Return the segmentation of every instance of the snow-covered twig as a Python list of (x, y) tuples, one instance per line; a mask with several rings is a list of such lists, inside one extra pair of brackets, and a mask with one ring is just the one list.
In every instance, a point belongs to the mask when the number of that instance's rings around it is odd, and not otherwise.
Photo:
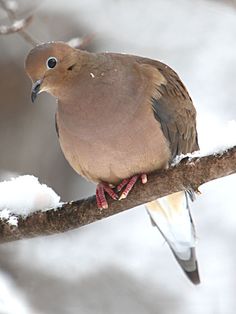
[(95, 34), (90, 34), (88, 35), (87, 35), (81, 38), (82, 37), (78, 37), (70, 39), (67, 43), (68, 44), (72, 47), (75, 48), (80, 49), (84, 49), (91, 43), (95, 36)]
[(23, 30), (32, 20), (32, 16), (29, 17), (25, 19), (19, 20), (14, 21), (12, 25), (8, 26), (4, 25), (0, 25), (0, 35), (5, 35), (18, 32)]
[(127, 198), (121, 201), (114, 201), (109, 199), (109, 208), (101, 211), (97, 207), (94, 195), (90, 198), (66, 203), (60, 207), (45, 211), (39, 211), (29, 214), (27, 217), (17, 216), (18, 224), (10, 224), (7, 219), (0, 220), (0, 242), (2, 243), (20, 239), (52, 234), (63, 232), (80, 227), (136, 206), (166, 195), (185, 189), (191, 189), (197, 192), (199, 186), (212, 180), (235, 173), (236, 173), (236, 145), (234, 147), (218, 154), (213, 154), (208, 156), (192, 158), (184, 158), (176, 165), (164, 170), (151, 173), (148, 177), (148, 182), (144, 185), (137, 183)]
[(0, 0), (0, 6), (7, 14), (9, 19), (12, 23), (12, 25), (8, 26), (4, 25), (0, 25), (0, 35), (7, 35), (13, 33), (17, 33), (26, 41), (33, 46), (35, 46), (40, 43), (32, 37), (25, 29), (31, 22), (33, 18), (33, 16), (32, 15), (24, 19), (18, 20), (15, 13), (16, 9), (18, 6), (17, 2), (13, 1), (5, 0)]

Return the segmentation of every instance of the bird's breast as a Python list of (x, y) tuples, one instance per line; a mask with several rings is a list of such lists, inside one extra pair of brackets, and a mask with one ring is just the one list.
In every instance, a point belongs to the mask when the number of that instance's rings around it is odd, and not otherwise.
[(128, 66), (122, 67), (117, 72), (114, 64), (101, 78), (99, 70), (92, 76), (87, 73), (83, 73), (83, 80), (78, 79), (75, 87), (65, 103), (58, 101), (58, 123), (60, 143), (65, 156), (73, 168), (88, 179), (96, 182), (103, 181), (115, 184), (121, 180), (136, 174), (148, 172), (166, 166), (170, 157), (169, 146), (163, 134), (159, 123), (155, 118), (149, 100), (149, 81), (140, 74), (135, 67)]
[(58, 114), (58, 123), (60, 144), (66, 158), (72, 167), (79, 173), (89, 180), (97, 182), (104, 181), (110, 183), (116, 184), (122, 180), (135, 174), (152, 172), (155, 169), (166, 167), (170, 156), (169, 146), (163, 134), (159, 124), (155, 119), (153, 115), (152, 109), (148, 110), (140, 106), (131, 114), (122, 111), (122, 106), (118, 112), (106, 112), (93, 116), (93, 114), (86, 116), (77, 115), (65, 116)]

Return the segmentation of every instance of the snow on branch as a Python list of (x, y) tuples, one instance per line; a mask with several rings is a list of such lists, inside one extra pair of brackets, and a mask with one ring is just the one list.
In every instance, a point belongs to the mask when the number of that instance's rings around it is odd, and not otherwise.
[(81, 38), (82, 37), (76, 37), (71, 39), (66, 43), (69, 45), (74, 48), (80, 49), (82, 50), (86, 48), (93, 40), (95, 36), (95, 33), (91, 33), (93, 34), (85, 35), (85, 36)]
[(0, 35), (5, 35), (18, 32), (23, 30), (32, 20), (32, 16), (27, 17), (29, 18), (19, 20), (15, 20), (12, 24), (13, 25), (8, 26), (4, 25), (0, 25)]
[(109, 198), (109, 209), (99, 210), (96, 205), (95, 195), (89, 198), (62, 204), (62, 206), (45, 211), (46, 209), (27, 214), (29, 216), (14, 215), (16, 223), (9, 221), (9, 216), (5, 218), (3, 214), (0, 223), (0, 243), (8, 242), (25, 238), (30, 238), (43, 235), (48, 235), (63, 232), (80, 227), (110, 216), (163, 196), (185, 189), (191, 189), (197, 192), (199, 186), (212, 180), (235, 173), (236, 173), (236, 145), (224, 152), (203, 157), (185, 158), (175, 165), (166, 170), (158, 171), (154, 172), (149, 175), (147, 184), (143, 185), (139, 182), (135, 186), (127, 198), (121, 201), (114, 201)]
[(4, 25), (0, 25), (0, 35), (8, 35), (13, 33), (17, 33), (26, 41), (33, 46), (35, 46), (40, 43), (36, 40), (25, 30), (30, 23), (31, 23), (33, 19), (33, 15), (30, 15), (30, 16), (23, 19), (18, 19), (17, 16), (18, 4), (16, 1), (12, 0), (0, 0), (0, 8), (5, 11), (7, 15), (9, 20), (11, 21), (11, 25), (10, 26)]
[[(31, 15), (27, 17), (22, 19), (18, 19), (17, 16), (17, 10), (19, 10), (19, 4), (14, 0), (0, 0), (0, 9), (4, 10), (6, 12), (7, 16), (11, 23), (11, 25), (0, 25), (0, 35), (7, 35), (15, 33), (19, 34), (24, 40), (33, 46), (40, 44), (40, 41), (36, 40), (30, 33), (26, 31), (26, 29), (32, 21), (33, 19), (33, 15)], [(85, 49), (93, 40), (95, 36), (95, 34), (94, 33), (85, 36), (81, 38), (80, 37), (72, 38), (72, 39), (68, 41), (68, 44), (75, 48), (81, 49)]]

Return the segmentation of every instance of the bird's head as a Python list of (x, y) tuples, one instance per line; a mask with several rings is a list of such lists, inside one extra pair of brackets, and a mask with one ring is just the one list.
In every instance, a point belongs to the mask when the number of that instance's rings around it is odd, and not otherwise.
[(32, 49), (29, 53), (26, 59), (25, 64), (25, 68), (27, 73), (33, 82), (31, 96), (32, 102), (34, 102), (38, 94), (43, 91), (46, 91), (50, 93), (55, 96), (57, 96), (59, 91), (65, 82), (65, 81), (70, 79), (74, 71), (79, 71), (82, 63), (82, 59), (83, 53), (79, 50), (75, 49), (71, 47), (67, 44), (62, 42), (52, 42), (39, 45)]

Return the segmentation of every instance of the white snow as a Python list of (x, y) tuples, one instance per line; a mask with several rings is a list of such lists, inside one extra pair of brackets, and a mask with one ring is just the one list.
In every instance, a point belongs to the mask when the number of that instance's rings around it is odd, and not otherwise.
[[(229, 121), (225, 124), (218, 119), (212, 116), (210, 117), (206, 114), (205, 119), (202, 117), (198, 130), (200, 147), (200, 156), (206, 156), (215, 153), (220, 153), (236, 145), (236, 120)], [(209, 123), (210, 120), (210, 125)]]
[(19, 6), (17, 2), (12, 0), (9, 0), (5, 2), (6, 7), (10, 10), (16, 12), (18, 10)]
[(8, 224), (15, 226), (19, 225), (18, 224), (18, 220), (17, 217), (13, 215), (14, 216), (11, 216), (11, 212), (7, 209), (2, 209), (4, 210), (0, 211), (0, 219), (7, 220)]
[(236, 121), (234, 120), (229, 121), (225, 124), (220, 123), (213, 117), (211, 117), (211, 124), (210, 126), (205, 120), (201, 121), (201, 125), (198, 129), (199, 140), (200, 150), (192, 153), (178, 155), (174, 160), (172, 164), (173, 166), (179, 163), (183, 158), (187, 157), (191, 158), (207, 156), (213, 154), (220, 154), (224, 152), (228, 149), (236, 145)]
[(15, 216), (10, 216), (8, 220), (7, 219), (8, 224), (14, 226), (18, 226), (18, 218)]
[[(41, 309), (44, 314), (53, 313), (84, 313), (89, 314), (146, 313), (197, 314), (201, 313), (234, 314), (236, 305), (234, 272), (236, 260), (235, 242), (236, 236), (235, 188), (236, 176), (232, 175), (201, 186), (201, 196), (191, 205), (197, 231), (198, 244), (197, 251), (202, 283), (196, 287), (192, 286), (184, 276), (158, 231), (150, 226), (149, 218), (142, 206), (73, 231), (57, 235), (13, 242), (2, 245), (1, 262), (15, 281), (12, 285), (25, 293), (32, 305)], [(136, 1), (126, 0), (113, 1), (99, 0), (84, 0), (69, 2), (59, 0), (56, 7), (54, 1), (45, 1), (44, 15), (59, 17), (68, 15), (70, 22), (62, 31), (58, 28), (57, 33), (43, 20), (35, 29), (35, 35), (45, 40), (52, 40), (55, 36), (62, 39), (71, 36), (71, 22), (79, 31), (82, 27), (90, 33), (94, 31), (98, 33), (95, 47), (100, 51), (123, 51), (162, 60), (173, 67), (181, 77), (194, 101), (198, 114), (199, 143), (202, 152), (206, 149), (216, 150), (230, 138), (221, 139), (218, 131), (222, 128), (227, 130), (226, 120), (236, 119), (235, 93), (236, 45), (235, 37), (236, 29), (235, 10), (223, 5), (223, 1), (212, 1), (166, 0)], [(94, 192), (86, 181), (77, 181), (77, 177), (70, 182), (79, 182), (67, 188), (68, 182), (65, 186), (65, 195), (70, 195), (69, 199), (86, 196)], [(9, 37), (1, 39), (6, 43), (0, 47), (5, 49), (11, 60), (19, 60), (19, 53), (28, 48), (23, 44), (16, 49), (14, 40)], [(24, 141), (19, 142), (23, 148), (32, 140), (31, 133), (35, 135), (37, 131), (35, 123), (31, 123), (34, 131), (25, 133)], [(18, 297), (15, 290), (9, 291), (10, 309)], [(7, 137), (8, 144), (22, 132), (10, 130), (14, 138)], [(1, 298), (7, 303), (7, 296), (0, 283)], [(43, 148), (34, 141), (35, 154)], [(12, 313), (23, 313), (17, 304)], [(49, 106), (45, 105), (45, 117), (49, 117)], [(18, 168), (9, 161), (9, 170)], [(35, 1), (27, 1), (27, 5), (35, 6)], [(59, 164), (58, 172), (64, 174)], [(38, 123), (42, 130), (41, 116)], [(51, 282), (48, 289), (44, 283)], [(34, 167), (38, 167), (37, 158)]]
[(17, 218), (13, 215), (21, 215), (26, 216), (31, 213), (37, 210), (42, 210), (44, 211), (50, 208), (55, 208), (60, 206), (60, 198), (51, 188), (44, 184), (40, 184), (37, 178), (31, 175), (22, 175), (7, 181), (0, 182), (0, 219), (8, 219), (8, 222), (13, 225), (17, 225)]
[(79, 47), (83, 41), (84, 40), (79, 37), (76, 37), (71, 39), (66, 43), (69, 45), (74, 48)]
[(13, 33), (18, 31), (24, 28), (26, 24), (26, 20), (22, 19), (23, 20), (18, 20), (14, 22), (11, 26), (1, 25), (0, 28), (0, 34), (1, 34), (5, 35), (9, 33)]
[(20, 19), (22, 20), (18, 20), (13, 23), (12, 28), (13, 31), (17, 31), (22, 29), (24, 28), (26, 24), (26, 20), (24, 19)]

